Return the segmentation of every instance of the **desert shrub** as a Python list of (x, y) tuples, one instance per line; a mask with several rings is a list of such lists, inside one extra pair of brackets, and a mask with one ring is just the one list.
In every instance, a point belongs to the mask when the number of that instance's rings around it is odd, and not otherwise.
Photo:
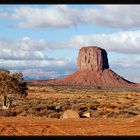
[(14, 111), (4, 111), (3, 114), (4, 117), (16, 116), (18, 114)]
[(25, 97), (27, 96), (27, 92), (26, 92), (28, 88), (27, 87), (27, 83), (22, 80), (24, 80), (23, 78), (23, 74), (21, 73), (16, 73), (18, 72), (11, 74), (8, 70), (2, 69), (0, 69), (0, 86), (1, 84), (0, 89), (0, 95), (4, 95), (13, 94), (19, 95), (21, 97)]
[(69, 104), (65, 104), (62, 106), (62, 110), (64, 110), (64, 111), (72, 108), (73, 107)]
[(51, 110), (55, 110), (55, 106), (53, 105), (49, 105), (48, 104), (47, 109)]
[(55, 118), (59, 119), (62, 114), (61, 113), (53, 112), (49, 112), (47, 117), (50, 118)]
[(98, 110), (97, 106), (91, 105), (90, 104), (90, 109), (93, 110)]
[(137, 114), (134, 114), (130, 112), (125, 111), (122, 111), (118, 112), (118, 113), (117, 117), (120, 118), (128, 118), (133, 117)]
[(37, 109), (28, 110), (28, 114), (30, 114), (34, 116), (39, 116), (37, 117), (41, 116), (39, 117), (43, 116), (46, 116), (47, 110), (42, 108), (35, 108)]
[(116, 118), (120, 115), (117, 115), (120, 113), (117, 112), (110, 111), (106, 112), (106, 117), (109, 118), (111, 117), (114, 118), (112, 117)]

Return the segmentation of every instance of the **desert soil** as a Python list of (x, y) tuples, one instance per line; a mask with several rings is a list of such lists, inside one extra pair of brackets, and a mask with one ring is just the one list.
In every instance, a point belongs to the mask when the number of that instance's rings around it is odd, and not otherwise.
[[(36, 87), (30, 89), (27, 97), (29, 100), (36, 99), (50, 100), (51, 99), (66, 99), (68, 98), (73, 101), (79, 99), (79, 104), (84, 102), (84, 106), (87, 106), (90, 100), (88, 99), (97, 100), (99, 105), (97, 109), (105, 114), (107, 110), (112, 112), (112, 111), (116, 112), (123, 111), (128, 113), (117, 118), (113, 117), (108, 117), (107, 114), (95, 117), (94, 116), (95, 111), (93, 109), (93, 118), (66, 119), (48, 118), (45, 116), (36, 116), (32, 113), (25, 116), (18, 115), (13, 117), (13, 116), (8, 117), (0, 116), (0, 136), (43, 136), (90, 136), (140, 136), (140, 113), (139, 109), (140, 105), (140, 95), (139, 91), (135, 92), (126, 91), (116, 92), (105, 92), (101, 93), (93, 90), (76, 90), (72, 91), (68, 89), (67, 90), (57, 89), (53, 89), (49, 87), (44, 89), (40, 88), (34, 88)], [(116, 105), (114, 109), (112, 105)], [(96, 105), (94, 102), (90, 104), (92, 105), (93, 103)]]
[(106, 136), (114, 136), (118, 135), (122, 136), (123, 135), (128, 136), (133, 135), (131, 136), (136, 136), (140, 135), (140, 116), (135, 117), (126, 119), (113, 119), (109, 118), (95, 119), (91, 118), (69, 119), (50, 119), (43, 117), (35, 117), (29, 116), (27, 117), (20, 116), (16, 117), (0, 117), (0, 135), (17, 136), (22, 136), (26, 135), (27, 136), (52, 136), (50, 135), (56, 136), (60, 136), (58, 135), (65, 136)]

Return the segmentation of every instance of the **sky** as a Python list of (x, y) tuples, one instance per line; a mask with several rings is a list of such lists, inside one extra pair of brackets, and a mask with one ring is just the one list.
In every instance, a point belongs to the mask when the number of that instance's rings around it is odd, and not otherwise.
[(139, 21), (140, 13), (140, 5), (96, 5), (95, 4), (87, 5), (82, 4), (76, 5), (32, 5), (16, 5), (0, 5), (0, 67), (6, 68), (12, 72), (21, 72), (25, 75), (23, 76), (34, 79), (40, 79), (57, 78), (65, 76), (75, 71), (76, 71), (77, 63), (78, 52), (81, 47), (90, 46), (97, 46), (102, 48), (106, 50), (108, 54), (109, 65), (112, 70), (117, 73), (121, 76), (128, 80), (135, 82), (140, 82), (140, 20)]

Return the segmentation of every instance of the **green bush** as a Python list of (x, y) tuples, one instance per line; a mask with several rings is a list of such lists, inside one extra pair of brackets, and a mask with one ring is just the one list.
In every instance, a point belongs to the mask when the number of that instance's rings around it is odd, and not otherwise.
[(27, 95), (27, 84), (28, 83), (24, 82), (23, 75), (22, 73), (16, 73), (18, 72), (11, 74), (8, 70), (4, 69), (1, 69), (0, 67), (0, 95), (4, 95), (13, 94), (19, 95), (21, 97), (26, 97)]

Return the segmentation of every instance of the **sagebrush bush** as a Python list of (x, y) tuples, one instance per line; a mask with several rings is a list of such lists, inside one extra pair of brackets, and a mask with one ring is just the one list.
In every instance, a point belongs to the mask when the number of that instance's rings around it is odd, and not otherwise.
[(12, 73), (12, 74), (7, 70), (3, 69), (5, 70), (1, 70), (0, 68), (0, 95), (6, 95), (13, 94), (17, 95), (21, 97), (26, 97), (27, 95), (27, 84), (28, 83), (24, 82), (23, 75), (22, 73)]

